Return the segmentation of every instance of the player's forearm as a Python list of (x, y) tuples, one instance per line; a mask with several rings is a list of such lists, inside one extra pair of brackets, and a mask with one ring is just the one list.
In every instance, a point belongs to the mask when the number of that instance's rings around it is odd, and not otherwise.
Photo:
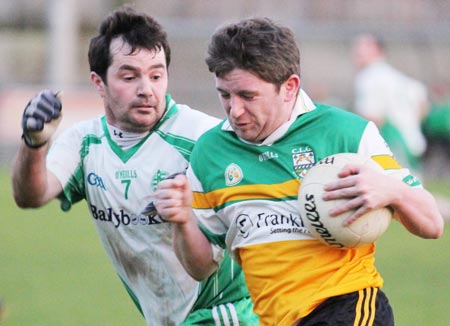
[(397, 189), (397, 195), (394, 201), (391, 205), (395, 210), (396, 217), (404, 226), (408, 230), (413, 234), (423, 238), (436, 239), (442, 235), (444, 227), (444, 221), (438, 209), (434, 198), (429, 192), (422, 188), (412, 188), (404, 184), (399, 187), (404, 189)]
[(45, 160), (48, 145), (45, 145), (39, 148), (34, 149), (28, 148), (25, 144), (21, 144), (14, 166), (13, 171), (12, 182), (14, 198), (18, 206), (24, 208), (38, 207), (45, 204), (43, 195), (46, 193), (47, 183)]
[(210, 243), (198, 226), (195, 220), (192, 217), (191, 221), (183, 224), (174, 224), (174, 245), (175, 251), (179, 259), (186, 270), (192, 277), (198, 281), (202, 281), (213, 273), (217, 269), (217, 265), (213, 258), (212, 248)]
[(55, 176), (47, 172), (46, 167), (46, 157), (49, 141), (61, 120), (61, 113), (62, 105), (59, 98), (59, 94), (49, 90), (43, 90), (29, 101), (24, 110), (22, 118), (22, 142), (14, 167), (12, 180), (13, 186), (14, 197), (18, 206), (23, 208), (40, 207), (56, 196), (61, 190), (61, 186)]

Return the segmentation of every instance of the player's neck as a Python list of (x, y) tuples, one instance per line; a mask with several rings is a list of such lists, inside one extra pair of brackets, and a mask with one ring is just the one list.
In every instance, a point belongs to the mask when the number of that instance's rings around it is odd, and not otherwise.
[(118, 128), (107, 123), (107, 125), (110, 135), (111, 139), (119, 146), (124, 150), (126, 150), (134, 146), (140, 142), (146, 135), (147, 137), (148, 132), (140, 133), (136, 133), (132, 132), (124, 131)]

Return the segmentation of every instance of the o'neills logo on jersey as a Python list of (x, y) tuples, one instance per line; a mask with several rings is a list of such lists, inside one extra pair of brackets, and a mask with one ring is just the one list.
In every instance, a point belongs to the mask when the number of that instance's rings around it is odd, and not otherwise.
[(225, 173), (225, 181), (227, 186), (232, 186), (238, 184), (243, 178), (243, 174), (242, 170), (237, 164), (233, 163), (232, 163), (226, 168)]
[(315, 164), (315, 158), (313, 150), (308, 146), (303, 147), (295, 148), (291, 150), (293, 164), (293, 168), (295, 172), (301, 180), (305, 176), (306, 172)]

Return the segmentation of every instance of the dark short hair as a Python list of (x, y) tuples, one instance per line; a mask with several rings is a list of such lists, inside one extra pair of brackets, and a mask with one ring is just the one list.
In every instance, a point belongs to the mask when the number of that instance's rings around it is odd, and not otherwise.
[(122, 6), (107, 16), (100, 24), (98, 30), (98, 35), (91, 39), (89, 47), (88, 55), (90, 70), (97, 73), (106, 84), (106, 76), (107, 70), (112, 62), (112, 57), (110, 51), (110, 45), (112, 40), (118, 37), (122, 37), (124, 42), (131, 46), (130, 54), (141, 48), (158, 51), (164, 49), (167, 69), (169, 67), (171, 53), (166, 34), (161, 25), (151, 17), (143, 13), (139, 13), (129, 6)]
[(292, 74), (296, 74), (300, 76), (300, 52), (295, 40), (295, 36), (289, 28), (278, 25), (268, 18), (253, 18), (243, 20), (237, 23), (226, 25), (217, 30), (213, 35), (208, 47), (206, 60), (205, 60), (210, 72), (214, 73), (218, 77), (222, 77), (236, 68), (252, 72), (263, 80), (274, 84), (279, 88)]
[(373, 33), (371, 35), (375, 44), (381, 51), (385, 51), (386, 49), (386, 44), (384, 38), (377, 34)]

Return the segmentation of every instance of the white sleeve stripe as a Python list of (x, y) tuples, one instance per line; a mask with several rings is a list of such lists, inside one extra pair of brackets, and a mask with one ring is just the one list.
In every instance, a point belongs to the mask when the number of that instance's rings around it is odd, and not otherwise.
[(239, 322), (236, 310), (233, 304), (229, 303), (227, 303), (227, 306), (229, 309), (233, 323), (234, 326), (239, 326)]
[[(226, 306), (222, 304), (218, 306), (214, 306), (212, 309), (212, 314), (215, 324), (215, 326), (222, 326), (221, 319), (223, 320), (223, 326), (240, 326), (239, 321), (237, 313), (235, 308), (233, 304), (231, 303), (227, 303)], [(220, 311), (220, 315), (222, 316), (219, 316), (219, 309)], [(231, 321), (229, 317), (229, 316), (231, 316)]]
[(217, 310), (217, 306), (214, 306), (212, 309), (212, 315), (215, 322), (215, 326), (220, 326), (220, 320)]
[(224, 305), (220, 305), (219, 307), (220, 309), (221, 315), (222, 313), (222, 318), (224, 321), (224, 325), (226, 326), (230, 326), (230, 321), (229, 323), (227, 312)]

